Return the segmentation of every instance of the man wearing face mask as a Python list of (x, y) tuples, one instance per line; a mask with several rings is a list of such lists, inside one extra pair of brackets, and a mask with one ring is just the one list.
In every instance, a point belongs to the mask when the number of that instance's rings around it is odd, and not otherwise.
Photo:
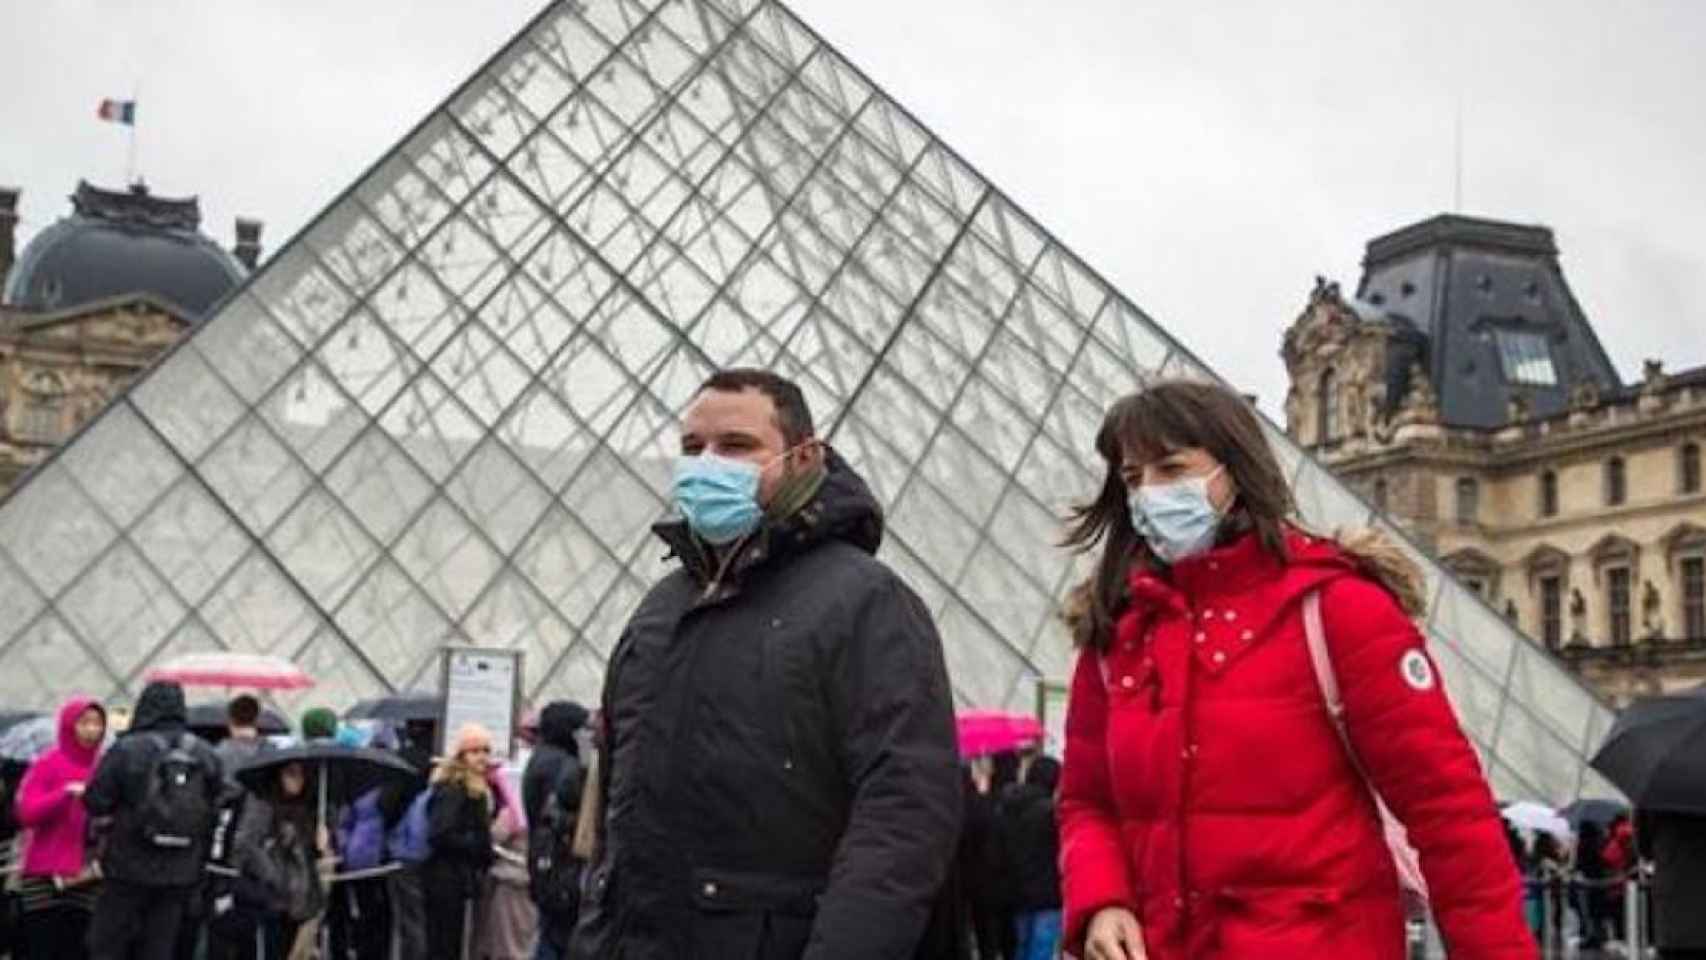
[(601, 767), (583, 803), (598, 831), (572, 956), (632, 960), (720, 957), (897, 960), (914, 957), (957, 842), (961, 805), (954, 720), (941, 644), (926, 608), (893, 571), (874, 558), (883, 530), (882, 512), (862, 479), (816, 435), (799, 387), (767, 371), (730, 369), (708, 380), (684, 416), (674, 487), (677, 514), (654, 528), (680, 566), (655, 586), (632, 618), (610, 657), (600, 717)]

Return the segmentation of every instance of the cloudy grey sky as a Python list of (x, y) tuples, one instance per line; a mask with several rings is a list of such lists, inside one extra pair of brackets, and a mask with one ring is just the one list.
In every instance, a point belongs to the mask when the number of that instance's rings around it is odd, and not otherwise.
[[(1706, 109), (1706, 5), (1693, 0), (1388, 0), (1247, 0), (795, 0), (793, 8), (1007, 192), (1208, 361), (1276, 410), (1285, 386), (1278, 341), (1319, 272), (1353, 285), (1369, 237), (1453, 207), (1455, 105), (1463, 103), (1463, 212), (1548, 224), (1557, 230), (1568, 277), (1627, 379), (1649, 355), (1676, 367), (1706, 363)], [(0, 4), (0, 182), (22, 187), (25, 237), (53, 222), (79, 176), (112, 186), (124, 177), (124, 131), (93, 118), (100, 98), (140, 96), (140, 168), (158, 193), (201, 195), (208, 231), (228, 243), (234, 215), (263, 217), (272, 250), (315, 213), (539, 9), (537, 0), (152, 0), (61, 0)]]

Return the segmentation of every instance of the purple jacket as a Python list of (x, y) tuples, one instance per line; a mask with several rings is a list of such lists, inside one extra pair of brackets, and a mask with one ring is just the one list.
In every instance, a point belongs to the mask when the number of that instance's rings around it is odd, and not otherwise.
[(28, 832), (23, 861), (24, 876), (75, 876), (85, 867), (85, 831), (87, 817), (83, 802), (66, 791), (68, 783), (87, 783), (93, 773), (100, 747), (85, 747), (76, 740), (75, 727), (78, 717), (89, 707), (102, 708), (95, 699), (73, 696), (58, 711), (58, 745), (37, 757), (24, 777), (16, 801), (16, 815), (21, 826)]

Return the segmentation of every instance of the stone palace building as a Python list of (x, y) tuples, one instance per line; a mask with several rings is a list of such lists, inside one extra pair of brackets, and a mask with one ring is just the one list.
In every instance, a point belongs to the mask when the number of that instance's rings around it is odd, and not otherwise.
[(71, 197), (72, 211), (36, 234), (20, 252), (16, 246), (19, 190), (0, 187), (0, 423), (0, 492), (71, 434), (253, 269), (260, 255), (260, 222), (239, 218), (233, 250), (227, 251), (201, 232), (198, 200), (156, 198), (140, 183), (124, 191), (109, 191), (81, 182)]
[(1319, 277), (1302, 313), (1285, 332), (1282, 353), (1291, 384), (1284, 409), (1289, 433), (1435, 553), (1491, 606), (1549, 648), (1614, 701), (1691, 686), (1706, 678), (1706, 490), (1702, 483), (1701, 447), (1706, 441), (1706, 366), (1669, 372), (1661, 360), (1648, 360), (1636, 383), (1623, 381), (1565, 279), (1553, 233), (1546, 228), (1449, 215), (1426, 220), (1369, 242), (1354, 295)]

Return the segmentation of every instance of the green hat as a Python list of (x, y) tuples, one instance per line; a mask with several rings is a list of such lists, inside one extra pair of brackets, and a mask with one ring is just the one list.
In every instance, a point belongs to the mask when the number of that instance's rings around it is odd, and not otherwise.
[(336, 713), (328, 707), (315, 707), (304, 712), (301, 719), (301, 737), (306, 740), (319, 739), (329, 739), (335, 736), (339, 723)]

